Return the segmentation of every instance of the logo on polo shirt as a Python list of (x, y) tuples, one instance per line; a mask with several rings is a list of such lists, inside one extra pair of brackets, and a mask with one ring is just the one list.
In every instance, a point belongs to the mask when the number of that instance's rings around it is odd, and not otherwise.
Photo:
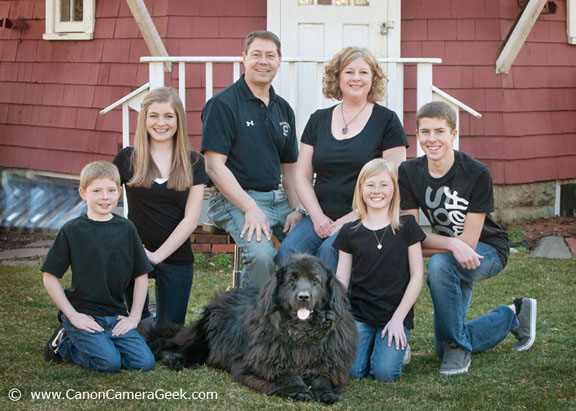
[(281, 126), (284, 137), (288, 137), (288, 136), (290, 132), (290, 126), (287, 122), (283, 121), (278, 124)]
[(254, 126), (254, 121), (252, 120), (248, 121), (246, 121), (246, 125), (247, 127)]

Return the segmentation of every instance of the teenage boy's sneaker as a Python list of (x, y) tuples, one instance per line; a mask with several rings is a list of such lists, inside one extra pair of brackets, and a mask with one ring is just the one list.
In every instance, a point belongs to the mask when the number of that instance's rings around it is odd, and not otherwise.
[(405, 354), (403, 360), (403, 364), (404, 366), (410, 363), (411, 359), (411, 349), (409, 344), (408, 343), (405, 350)]
[(511, 331), (518, 341), (518, 342), (513, 345), (513, 350), (519, 352), (528, 350), (533, 344), (535, 340), (536, 332), (537, 300), (530, 298), (519, 298), (514, 301), (517, 311), (517, 316), (519, 323), (519, 327), (515, 330)]
[(451, 342), (446, 344), (444, 354), (443, 361), (440, 368), (440, 374), (447, 376), (467, 373), (471, 362), (471, 353), (465, 351), (455, 343)]
[(66, 337), (66, 333), (61, 324), (55, 331), (47, 343), (45, 347), (45, 360), (51, 362), (58, 363), (62, 361), (62, 358), (58, 352), (59, 345), (62, 340)]

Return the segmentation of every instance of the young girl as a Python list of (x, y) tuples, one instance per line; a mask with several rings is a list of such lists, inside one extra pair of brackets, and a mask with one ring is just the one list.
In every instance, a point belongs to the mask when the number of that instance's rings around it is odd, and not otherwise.
[[(201, 212), (205, 185), (209, 180), (205, 170), (203, 158), (190, 148), (186, 130), (185, 110), (177, 93), (173, 88), (159, 88), (153, 90), (144, 98), (139, 115), (133, 148), (128, 147), (120, 151), (113, 161), (120, 170), (122, 182), (126, 187), (129, 210), (128, 218), (134, 222), (145, 246), (147, 257), (155, 268), (149, 275), (156, 280), (156, 326), (166, 323), (184, 324), (192, 282), (194, 257), (190, 244), (190, 237), (197, 225)], [(142, 318), (150, 316), (146, 305)], [(127, 303), (131, 306), (130, 289), (127, 293)]]
[(393, 164), (383, 159), (374, 159), (367, 163), (360, 172), (354, 193), (353, 208), (357, 214), (357, 219), (344, 225), (333, 244), (339, 251), (339, 259), (336, 277), (346, 288), (350, 285), (350, 300), (358, 331), (358, 346), (351, 374), (354, 379), (370, 374), (375, 380), (394, 381), (400, 378), (406, 349), (413, 324), (413, 307), (423, 284), (423, 262), (420, 242), (424, 240), (425, 235), (412, 216), (400, 216), (400, 200), (396, 172)]

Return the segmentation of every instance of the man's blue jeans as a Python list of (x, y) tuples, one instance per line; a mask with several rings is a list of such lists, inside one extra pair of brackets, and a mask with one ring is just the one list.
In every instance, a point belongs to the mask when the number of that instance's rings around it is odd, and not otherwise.
[[(243, 249), (243, 266), (241, 276), (241, 283), (243, 288), (255, 287), (259, 289), (266, 279), (275, 272), (275, 262), (276, 250), (271, 241), (267, 240), (263, 234), (260, 243), (256, 239), (255, 233), (249, 243), (246, 235), (242, 239), (240, 235), (245, 223), (245, 213), (229, 201), (219, 192), (214, 192), (209, 199), (208, 216), (216, 226), (224, 230), (230, 234), (237, 245)], [(292, 211), (283, 190), (279, 189), (268, 192), (262, 192), (251, 190), (246, 190), (247, 194), (252, 198), (267, 217), (273, 234), (281, 241), (285, 236), (283, 230), (287, 215)]]
[[(358, 333), (358, 343), (355, 358), (351, 370), (351, 378), (361, 378), (369, 374), (376, 380), (390, 382), (398, 380), (401, 376), (403, 368), (403, 362), (406, 348), (396, 350), (396, 342), (393, 338), (391, 346), (388, 346), (388, 335), (386, 334), (384, 339), (380, 338), (383, 327), (378, 327), (362, 322), (355, 320)], [(408, 341), (410, 336), (410, 329), (404, 328), (405, 333)]]
[(289, 234), (282, 243), (278, 251), (277, 258), (278, 265), (282, 265), (286, 258), (292, 254), (303, 253), (315, 255), (321, 259), (335, 274), (338, 262), (338, 250), (332, 246), (335, 239), (338, 233), (334, 234), (327, 238), (320, 238), (314, 230), (314, 226), (310, 217), (306, 216)]
[(427, 283), (430, 289), (434, 310), (434, 326), (436, 355), (442, 359), (444, 352), (444, 343), (451, 341), (455, 342), (466, 351), (474, 353), (483, 351), (495, 346), (505, 339), (508, 333), (518, 327), (518, 321), (516, 315), (509, 307), (502, 305), (491, 312), (473, 320), (465, 322), (473, 291), (475, 282), (495, 276), (503, 270), (501, 261), (495, 248), (484, 243), (477, 243), (476, 252), (484, 257), (479, 267), (472, 270), (462, 268), (451, 253), (439, 253), (432, 256), (429, 260), (427, 266)]
[(119, 336), (112, 336), (112, 330), (117, 322), (117, 316), (92, 316), (95, 320), (105, 331), (99, 332), (91, 332), (80, 330), (72, 325), (66, 316), (62, 315), (62, 325), (66, 332), (66, 336), (59, 345), (59, 353), (64, 360), (78, 365), (84, 368), (111, 373), (118, 372), (121, 368), (148, 371), (153, 369), (155, 365), (154, 356), (142, 338), (135, 329)]

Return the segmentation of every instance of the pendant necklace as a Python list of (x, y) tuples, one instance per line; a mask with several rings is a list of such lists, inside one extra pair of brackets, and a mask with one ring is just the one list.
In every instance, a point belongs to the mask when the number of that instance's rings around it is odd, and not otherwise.
[(350, 124), (361, 114), (368, 103), (368, 101), (367, 101), (362, 108), (354, 117), (354, 118), (347, 123), (344, 116), (343, 109), (343, 103), (340, 104), (341, 109), (341, 113), (343, 121), (345, 125), (341, 130), (343, 135), (347, 134), (348, 132), (348, 125)]
[(376, 234), (376, 231), (372, 231), (378, 244), (377, 245), (377, 249), (379, 249), (379, 251), (382, 247), (382, 243), (386, 230), (386, 228), (384, 228), (383, 233), (379, 241), (378, 238)]

